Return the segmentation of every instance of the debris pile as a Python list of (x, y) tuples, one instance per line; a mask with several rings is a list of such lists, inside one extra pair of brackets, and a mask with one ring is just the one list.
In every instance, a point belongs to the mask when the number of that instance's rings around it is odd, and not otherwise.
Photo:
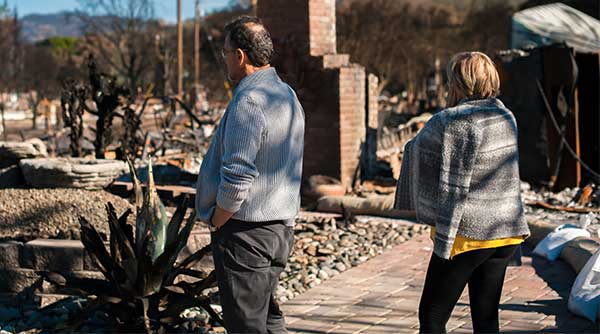
[(566, 188), (556, 194), (552, 192), (539, 189), (534, 189), (528, 184), (522, 181), (521, 186), (522, 199), (525, 205), (525, 209), (526, 215), (529, 220), (545, 220), (553, 223), (557, 225), (568, 223), (574, 224), (587, 229), (595, 237), (600, 238), (600, 221), (597, 216), (600, 216), (600, 186), (590, 183), (582, 188)]

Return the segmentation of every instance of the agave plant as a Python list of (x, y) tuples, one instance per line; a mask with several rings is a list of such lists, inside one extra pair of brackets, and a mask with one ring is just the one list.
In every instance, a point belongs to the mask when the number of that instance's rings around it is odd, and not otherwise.
[[(81, 240), (87, 252), (105, 279), (84, 278), (54, 273), (42, 273), (46, 280), (54, 284), (60, 292), (87, 296), (88, 302), (80, 315), (56, 330), (75, 330), (81, 326), (90, 315), (99, 310), (103, 310), (117, 322), (117, 329), (128, 332), (137, 331), (149, 332), (160, 331), (175, 331), (177, 326), (181, 321), (180, 315), (186, 308), (201, 307), (217, 322), (222, 323), (221, 317), (211, 308), (209, 297), (202, 292), (216, 284), (214, 272), (208, 273), (191, 268), (206, 255), (210, 253), (210, 247), (206, 246), (179, 263), (177, 261), (178, 256), (187, 243), (190, 234), (194, 225), (195, 212), (191, 213), (184, 225), (184, 219), (187, 208), (187, 197), (181, 202), (169, 223), (163, 205), (158, 196), (154, 183), (151, 163), (148, 164), (148, 184), (144, 195), (132, 163), (128, 161), (134, 185), (136, 215), (136, 230), (126, 222), (131, 209), (118, 216), (111, 202), (106, 205), (110, 233), (108, 250), (96, 229), (84, 217), (80, 217)], [(192, 277), (192, 282), (177, 279), (183, 275)]]

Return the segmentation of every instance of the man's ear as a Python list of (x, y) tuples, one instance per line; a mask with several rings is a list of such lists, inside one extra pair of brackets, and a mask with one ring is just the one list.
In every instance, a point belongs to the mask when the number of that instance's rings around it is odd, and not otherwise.
[(239, 64), (243, 64), (245, 60), (246, 56), (244, 52), (240, 49), (239, 48), (235, 50), (236, 54), (236, 57), (238, 61)]

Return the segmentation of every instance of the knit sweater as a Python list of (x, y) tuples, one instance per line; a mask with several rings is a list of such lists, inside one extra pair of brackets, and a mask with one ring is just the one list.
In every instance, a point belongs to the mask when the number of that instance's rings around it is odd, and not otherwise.
[(222, 118), (202, 163), (197, 182), (196, 201), (197, 218), (205, 222), (210, 222), (216, 205), (233, 214), (234, 219), (251, 222), (264, 222), (276, 220), (292, 220), (299, 210), (304, 138), (304, 112), (293, 89), (280, 79), (274, 68), (267, 68), (256, 72), (244, 78), (235, 89), (234, 95)]
[(433, 116), (415, 138), (405, 145), (401, 173), (396, 192), (395, 209), (414, 210), (418, 221), (435, 227), (434, 252), (441, 257), (449, 260), (454, 241), (457, 235), (476, 240), (489, 240), (517, 236), (526, 236), (530, 234), (525, 218), (521, 200), (518, 164), (517, 128), (514, 116), (497, 98), (463, 101), (455, 107), (448, 108)]

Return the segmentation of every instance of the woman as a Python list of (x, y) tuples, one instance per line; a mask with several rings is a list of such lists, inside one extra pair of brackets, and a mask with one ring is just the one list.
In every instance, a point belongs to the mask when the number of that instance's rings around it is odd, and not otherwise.
[(490, 58), (479, 52), (467, 52), (454, 55), (447, 67), (449, 85), (448, 108), (433, 116), (415, 138), (406, 145), (396, 197), (395, 208), (405, 210), (415, 210), (418, 222), (432, 226), (432, 238), (434, 242), (434, 251), (431, 257), (419, 308), (420, 333), (445, 333), (445, 326), (464, 288), (468, 284), (472, 322), (475, 333), (497, 333), (499, 329), (498, 320), (498, 308), (507, 264), (520, 244), (530, 233), (524, 218), (520, 194), (520, 183), (518, 167), (517, 128), (514, 116), (496, 97), (499, 92), (499, 76)]

